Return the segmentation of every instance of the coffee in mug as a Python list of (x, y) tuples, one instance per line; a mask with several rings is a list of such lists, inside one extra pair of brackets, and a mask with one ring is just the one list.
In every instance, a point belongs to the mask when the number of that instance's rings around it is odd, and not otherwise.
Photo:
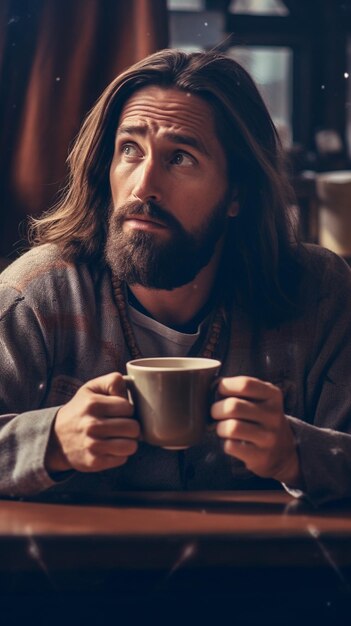
[(142, 434), (142, 440), (150, 444), (173, 450), (185, 449), (200, 442), (204, 434), (210, 419), (210, 407), (213, 389), (221, 365), (220, 361), (206, 358), (178, 357), (163, 357), (161, 358), (145, 358), (133, 360), (127, 363), (127, 376), (123, 376), (126, 381), (130, 397), (135, 407), (135, 415), (140, 422)]

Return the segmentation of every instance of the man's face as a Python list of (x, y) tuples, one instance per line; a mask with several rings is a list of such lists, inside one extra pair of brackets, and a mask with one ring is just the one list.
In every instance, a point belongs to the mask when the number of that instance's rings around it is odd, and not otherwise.
[(171, 289), (190, 282), (203, 267), (208, 264), (225, 229), (228, 215), (234, 215), (237, 211), (236, 202), (230, 202), (227, 179), (226, 158), (216, 134), (212, 110), (208, 104), (201, 98), (176, 89), (163, 89), (155, 86), (142, 89), (129, 99), (122, 110), (117, 130), (114, 154), (110, 170), (110, 179), (113, 207), (111, 212), (105, 257), (115, 273), (130, 284), (137, 283), (150, 288)]

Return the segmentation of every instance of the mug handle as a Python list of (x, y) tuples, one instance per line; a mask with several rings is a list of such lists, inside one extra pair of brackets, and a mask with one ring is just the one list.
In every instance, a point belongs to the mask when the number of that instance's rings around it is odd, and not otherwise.
[(133, 376), (127, 375), (123, 375), (122, 377), (125, 382), (126, 382), (127, 387), (128, 389), (128, 384), (134, 382), (134, 380)]
[[(135, 404), (133, 400), (133, 396), (132, 393), (134, 385), (134, 377), (129, 375), (123, 375), (122, 377), (126, 384), (129, 402), (135, 407)], [(141, 432), (139, 439), (139, 441), (143, 441), (143, 435)], [(135, 419), (138, 419), (137, 416), (133, 415)]]
[(128, 399), (130, 403), (134, 405), (132, 394), (134, 379), (132, 376), (128, 375), (123, 375), (122, 377), (126, 384), (127, 391), (128, 395)]
[[(222, 378), (223, 377), (216, 377), (212, 383), (211, 382), (210, 391), (210, 407), (215, 402), (221, 398), (217, 392), (217, 388)], [(207, 425), (207, 430), (211, 432), (211, 431), (215, 430), (216, 426), (216, 420), (213, 419), (209, 413)]]

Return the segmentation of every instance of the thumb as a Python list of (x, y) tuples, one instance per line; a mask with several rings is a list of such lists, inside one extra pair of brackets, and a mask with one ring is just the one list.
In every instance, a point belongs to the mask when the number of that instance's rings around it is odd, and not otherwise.
[(85, 386), (90, 390), (96, 393), (104, 395), (112, 396), (116, 395), (117, 396), (127, 397), (126, 384), (124, 380), (122, 375), (118, 372), (113, 372), (108, 374), (98, 377), (87, 382)]

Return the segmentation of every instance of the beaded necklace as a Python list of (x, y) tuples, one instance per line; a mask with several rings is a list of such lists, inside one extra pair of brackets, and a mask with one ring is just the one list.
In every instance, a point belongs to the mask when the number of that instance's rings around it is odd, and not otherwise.
[[(112, 282), (115, 300), (118, 311), (125, 340), (130, 353), (133, 359), (142, 358), (143, 356), (137, 343), (131, 323), (128, 316), (126, 299), (124, 292), (123, 282), (112, 275)], [(225, 316), (225, 311), (224, 306), (220, 305), (216, 310), (211, 323), (207, 332), (203, 350), (200, 352), (199, 356), (207, 358), (213, 358), (214, 353), (218, 343), (223, 327)]]

